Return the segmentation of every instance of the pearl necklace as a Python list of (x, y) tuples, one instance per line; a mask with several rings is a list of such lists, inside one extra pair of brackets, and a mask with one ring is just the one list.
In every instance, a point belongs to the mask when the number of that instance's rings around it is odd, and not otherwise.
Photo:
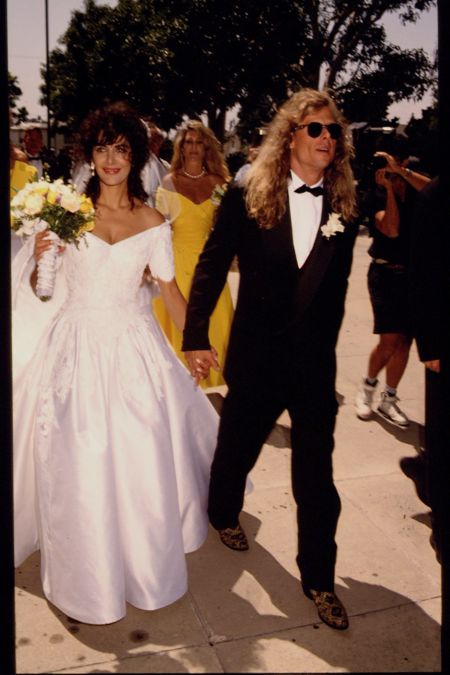
[(188, 173), (183, 167), (182, 171), (184, 175), (192, 179), (198, 179), (202, 177), (206, 174), (206, 170), (203, 168), (200, 174), (195, 175)]

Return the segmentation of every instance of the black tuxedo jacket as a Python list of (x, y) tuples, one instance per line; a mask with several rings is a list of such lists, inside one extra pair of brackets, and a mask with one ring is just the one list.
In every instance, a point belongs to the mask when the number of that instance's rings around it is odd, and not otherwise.
[[(242, 188), (231, 186), (223, 198), (214, 227), (199, 259), (190, 293), (182, 347), (184, 351), (209, 348), (208, 332), (209, 318), (225, 283), (232, 260), (237, 255), (240, 277), (238, 297), (224, 371), (227, 384), (266, 378), (268, 365), (281, 358), (292, 374), (304, 372), (305, 361), (314, 360), (317, 369), (330, 367), (330, 356), (334, 360), (334, 351), (343, 315), (345, 297), (352, 259), (352, 252), (357, 229), (355, 224), (346, 224), (345, 231), (337, 233), (327, 239), (319, 228), (313, 249), (302, 268), (298, 269), (293, 242), (289, 205), (282, 220), (271, 229), (260, 229), (255, 220), (248, 217)], [(325, 196), (321, 225), (327, 222), (331, 210)]]

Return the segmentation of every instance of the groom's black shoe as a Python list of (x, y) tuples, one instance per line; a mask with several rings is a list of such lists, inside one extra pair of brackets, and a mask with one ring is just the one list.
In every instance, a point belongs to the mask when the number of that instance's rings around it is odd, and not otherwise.
[(334, 592), (326, 591), (319, 591), (302, 586), (304, 594), (315, 603), (319, 617), (323, 622), (332, 628), (339, 630), (344, 630), (348, 628), (349, 622), (345, 608), (342, 603)]
[(223, 544), (232, 549), (238, 551), (245, 551), (249, 549), (248, 541), (244, 531), (239, 523), (238, 523), (237, 527), (233, 528), (218, 529), (219, 536)]

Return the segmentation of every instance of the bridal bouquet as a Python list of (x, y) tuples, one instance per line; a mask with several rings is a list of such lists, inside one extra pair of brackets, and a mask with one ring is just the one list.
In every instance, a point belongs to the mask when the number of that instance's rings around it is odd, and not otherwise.
[(52, 298), (56, 272), (58, 249), (61, 244), (68, 243), (73, 243), (78, 247), (79, 242), (86, 232), (94, 228), (94, 208), (91, 200), (85, 196), (77, 193), (74, 186), (65, 184), (59, 179), (53, 182), (43, 179), (37, 182), (29, 183), (11, 199), (11, 226), (17, 236), (26, 237), (44, 230), (48, 230), (47, 238), (52, 239), (52, 246), (41, 257), (38, 264), (36, 293), (43, 302)]

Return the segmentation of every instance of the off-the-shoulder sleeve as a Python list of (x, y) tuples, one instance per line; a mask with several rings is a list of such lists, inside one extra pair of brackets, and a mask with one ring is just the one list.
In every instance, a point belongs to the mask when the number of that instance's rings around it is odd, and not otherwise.
[(152, 276), (163, 281), (170, 281), (174, 278), (175, 274), (172, 240), (172, 233), (169, 221), (166, 221), (158, 227), (152, 244), (149, 262), (149, 266)]
[(175, 189), (169, 189), (159, 186), (156, 192), (156, 200), (155, 207), (168, 221), (173, 222), (178, 216), (181, 209), (180, 198)]

